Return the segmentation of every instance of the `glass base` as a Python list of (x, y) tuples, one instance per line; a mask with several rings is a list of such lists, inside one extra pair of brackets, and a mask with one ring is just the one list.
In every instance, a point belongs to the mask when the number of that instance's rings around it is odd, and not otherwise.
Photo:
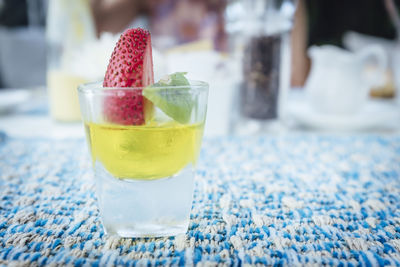
[(117, 235), (123, 237), (153, 237), (172, 236), (186, 233), (188, 228), (193, 195), (194, 183), (194, 171), (191, 165), (187, 167), (174, 176), (153, 180), (118, 179), (113, 177), (110, 173), (105, 170), (101, 163), (96, 162), (95, 167), (95, 175), (98, 201), (102, 220), (106, 233), (110, 235)]

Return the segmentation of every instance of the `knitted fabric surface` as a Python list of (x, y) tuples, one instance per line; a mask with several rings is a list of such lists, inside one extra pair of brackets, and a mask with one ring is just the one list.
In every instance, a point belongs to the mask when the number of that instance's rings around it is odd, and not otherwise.
[(0, 147), (0, 265), (10, 265), (135, 266), (184, 266), (308, 265), (359, 266), (400, 266), (400, 136), (333, 136), (297, 135), (284, 137), (239, 137), (206, 139), (203, 144), (197, 172), (193, 206), (187, 234), (168, 238), (121, 238), (105, 235), (100, 220), (95, 194), (91, 163), (84, 140), (67, 140), (23, 139), (1, 138)]

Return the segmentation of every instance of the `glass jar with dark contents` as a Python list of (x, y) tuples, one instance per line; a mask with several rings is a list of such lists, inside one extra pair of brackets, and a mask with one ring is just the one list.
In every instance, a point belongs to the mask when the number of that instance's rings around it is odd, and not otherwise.
[(278, 99), (280, 83), (281, 48), (282, 37), (278, 34), (270, 35), (251, 36), (245, 45), (243, 53), (243, 63), (242, 68), (243, 76), (243, 80), (240, 87), (240, 105), (242, 115), (249, 118), (258, 119), (275, 119), (278, 115)]
[(239, 128), (245, 128), (243, 121), (253, 121), (261, 123), (277, 120), (280, 116), (282, 96), (289, 86), (290, 74), (290, 34), (296, 1), (292, 0), (250, 0), (242, 1), (238, 0), (231, 2), (231, 6), (228, 6), (227, 15), (236, 15), (235, 19), (228, 20), (227, 28), (230, 38), (231, 48), (236, 58), (240, 63), (240, 70), (241, 78), (238, 84), (237, 102), (238, 108), (238, 114), (241, 121), (237, 123)]

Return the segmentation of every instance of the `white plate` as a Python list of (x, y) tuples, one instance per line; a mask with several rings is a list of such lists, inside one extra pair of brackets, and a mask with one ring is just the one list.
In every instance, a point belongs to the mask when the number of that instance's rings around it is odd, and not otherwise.
[(9, 112), (16, 108), (21, 104), (27, 101), (31, 95), (31, 93), (29, 90), (21, 89), (0, 89), (0, 113), (4, 113)]
[(362, 110), (356, 114), (344, 116), (345, 115), (331, 115), (319, 113), (312, 108), (307, 102), (305, 98), (298, 96), (290, 99), (287, 103), (287, 108), (288, 116), (296, 122), (300, 126), (313, 129), (324, 130), (353, 131), (374, 130), (392, 130), (400, 128), (400, 107), (394, 100), (369, 100)]

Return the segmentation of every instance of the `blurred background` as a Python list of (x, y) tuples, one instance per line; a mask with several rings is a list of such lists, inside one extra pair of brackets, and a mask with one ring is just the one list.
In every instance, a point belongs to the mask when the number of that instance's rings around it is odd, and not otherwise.
[[(299, 130), (346, 131), (396, 131), (400, 125), (399, 100), (396, 90), (400, 90), (399, 14), (400, 0), (341, 0), (329, 1), (305, 0), (179, 0), (0, 0), (0, 129), (16, 132), (16, 128), (29, 125), (39, 133), (55, 127), (64, 131), (80, 118), (76, 92), (77, 84), (102, 80), (113, 48), (121, 32), (128, 27), (141, 27), (149, 29), (152, 33), (155, 79), (176, 71), (187, 71), (190, 78), (210, 82), (209, 108), (205, 135), (209, 136), (233, 134), (253, 134)], [(40, 122), (31, 123), (33, 114)], [(17, 117), (23, 122), (15, 123)]]

